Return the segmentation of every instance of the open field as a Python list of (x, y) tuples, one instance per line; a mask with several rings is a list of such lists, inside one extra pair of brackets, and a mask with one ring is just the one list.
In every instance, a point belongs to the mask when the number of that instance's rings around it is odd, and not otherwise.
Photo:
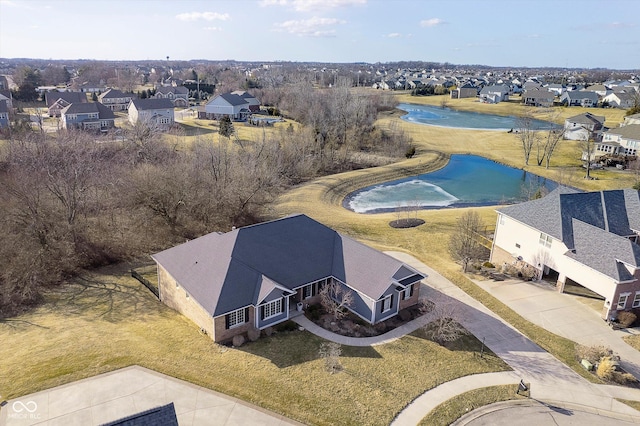
[(467, 336), (449, 350), (423, 338), (419, 331), (388, 344), (374, 347), (344, 347), (340, 360), (344, 369), (336, 374), (328, 373), (317, 353), (322, 340), (305, 331), (281, 332), (235, 349), (215, 344), (191, 322), (155, 299), (147, 289), (130, 277), (123, 264), (85, 276), (59, 290), (48, 292), (45, 303), (33, 312), (0, 323), (0, 356), (3, 373), (0, 377), (0, 393), (5, 400), (130, 365), (136, 364), (234, 396), (308, 424), (385, 425), (410, 401), (429, 388), (464, 375), (509, 369), (500, 359), (489, 353), (479, 358), (480, 342)]

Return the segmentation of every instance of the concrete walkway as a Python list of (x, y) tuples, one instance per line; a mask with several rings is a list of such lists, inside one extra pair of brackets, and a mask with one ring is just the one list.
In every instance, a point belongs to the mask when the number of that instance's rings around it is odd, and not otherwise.
[(173, 378), (139, 366), (132, 366), (11, 400), (0, 411), (0, 425), (15, 426), (36, 425), (59, 426), (77, 426), (98, 425), (113, 421), (173, 402), (180, 426), (219, 425), (225, 426), (246, 425), (281, 426), (300, 424), (232, 397)]
[[(640, 401), (640, 390), (591, 384), (519, 332), (510, 325), (437, 272), (406, 253), (390, 252), (387, 253), (429, 276), (421, 289), (421, 297), (430, 300), (454, 313), (459, 321), (491, 350), (513, 368), (513, 372), (481, 374), (463, 377), (441, 385), (424, 393), (405, 408), (393, 421), (393, 425), (415, 425), (438, 404), (469, 390), (500, 384), (518, 383), (520, 379), (531, 384), (531, 398), (548, 402), (569, 404), (630, 421), (640, 420), (640, 413), (630, 407), (615, 400), (621, 398)], [(417, 319), (381, 336), (362, 338), (345, 337), (320, 328), (304, 317), (294, 319), (302, 326), (324, 338), (344, 345), (365, 346), (381, 344), (392, 341), (429, 322), (429, 316)]]

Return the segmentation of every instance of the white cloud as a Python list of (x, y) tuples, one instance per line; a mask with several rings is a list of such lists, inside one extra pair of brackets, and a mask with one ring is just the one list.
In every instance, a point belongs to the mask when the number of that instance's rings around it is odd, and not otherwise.
[(433, 27), (445, 24), (447, 23), (443, 20), (439, 18), (431, 18), (429, 19), (423, 20), (420, 22), (420, 26), (425, 27)]
[(618, 21), (610, 23), (607, 26), (612, 29), (619, 29), (632, 28), (636, 27), (636, 23), (620, 22), (616, 22)]
[(324, 10), (347, 6), (358, 5), (363, 5), (367, 3), (367, 0), (261, 0), (260, 5), (264, 7), (269, 6), (290, 6), (295, 10), (299, 12), (305, 12), (317, 10)]
[(183, 21), (194, 21), (202, 19), (203, 20), (210, 21), (217, 20), (226, 21), (230, 19), (230, 15), (227, 13), (222, 14), (214, 12), (192, 12), (188, 13), (183, 13), (176, 15), (176, 19)]
[(221, 31), (224, 30), (220, 27), (210, 26), (202, 28), (206, 31)]
[(397, 38), (402, 36), (402, 34), (398, 33), (390, 33), (386, 35), (386, 37), (391, 38)]
[(315, 17), (305, 20), (292, 20), (283, 22), (275, 25), (277, 31), (285, 32), (299, 36), (312, 37), (330, 37), (335, 36), (335, 30), (333, 26), (346, 23), (346, 21), (333, 18), (324, 18)]

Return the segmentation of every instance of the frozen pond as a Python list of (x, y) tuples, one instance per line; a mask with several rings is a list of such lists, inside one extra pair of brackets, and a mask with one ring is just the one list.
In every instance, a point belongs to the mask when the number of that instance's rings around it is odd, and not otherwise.
[[(497, 130), (509, 130), (518, 128), (518, 118), (514, 116), (503, 116), (473, 112), (458, 111), (452, 109), (426, 105), (420, 105), (405, 103), (401, 103), (396, 107), (408, 113), (402, 117), (403, 120), (414, 123), (446, 127), (450, 127), (472, 129)], [(537, 130), (558, 127), (553, 123), (540, 120), (532, 120), (532, 128)]]
[(507, 204), (525, 200), (529, 194), (544, 186), (548, 191), (557, 188), (557, 183), (525, 171), (500, 164), (482, 157), (469, 155), (452, 155), (449, 163), (443, 168), (435, 172), (388, 182), (358, 190), (348, 195), (343, 202), (343, 206), (358, 213), (370, 213), (387, 212), (408, 206), (424, 209)]

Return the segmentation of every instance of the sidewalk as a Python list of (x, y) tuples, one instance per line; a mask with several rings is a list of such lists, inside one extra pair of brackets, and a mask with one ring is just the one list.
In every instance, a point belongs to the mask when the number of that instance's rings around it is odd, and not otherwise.
[(173, 402), (178, 423), (182, 426), (194, 426), (215, 424), (225, 426), (244, 425), (284, 426), (301, 424), (235, 398), (138, 366), (132, 366), (10, 400), (0, 411), (0, 425), (14, 426), (35, 425), (85, 426), (102, 424), (116, 420)]

